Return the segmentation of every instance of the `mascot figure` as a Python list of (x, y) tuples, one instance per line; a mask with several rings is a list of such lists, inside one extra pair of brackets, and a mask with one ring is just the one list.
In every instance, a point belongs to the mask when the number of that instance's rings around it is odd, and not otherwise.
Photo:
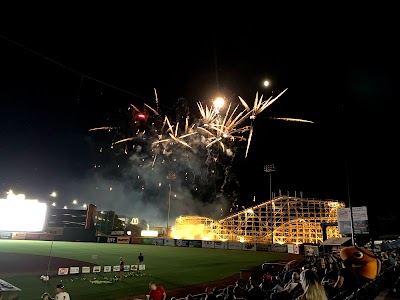
[(352, 260), (355, 272), (363, 278), (368, 281), (372, 280), (376, 278), (380, 272), (381, 268), (381, 263), (377, 256), (373, 253), (365, 248), (356, 246), (351, 246), (343, 248), (340, 252), (340, 256), (342, 260), (349, 258)]

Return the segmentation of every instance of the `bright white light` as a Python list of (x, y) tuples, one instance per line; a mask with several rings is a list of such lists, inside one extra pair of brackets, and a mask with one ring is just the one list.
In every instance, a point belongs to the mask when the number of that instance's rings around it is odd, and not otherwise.
[(217, 97), (213, 102), (214, 107), (218, 110), (224, 106), (225, 102), (224, 98), (222, 97)]
[(53, 201), (52, 206), (54, 206), (55, 208), (56, 204), (55, 201), (54, 203)]
[(73, 200), (72, 203), (76, 205), (78, 203), (77, 200)]
[(263, 83), (264, 86), (266, 87), (270, 85), (270, 82), (267, 80), (266, 79)]
[(25, 199), (25, 195), (23, 194), (14, 194), (12, 190), (9, 190), (9, 192), (7, 192), (7, 199), (10, 200), (16, 199), (17, 200), (23, 200)]
[(67, 206), (62, 207), (65, 209), (67, 209)]
[(37, 231), (42, 231), (45, 221), (47, 210), (47, 203), (41, 203), (37, 200), (22, 199), (14, 198), (12, 199), (0, 199), (0, 231), (26, 231), (30, 232)]
[(53, 197), (57, 197), (57, 193), (55, 191), (51, 193), (50, 196)]
[(87, 204), (83, 204), (83, 207), (86, 208), (87, 208)]
[(144, 237), (157, 237), (158, 235), (158, 231), (146, 230), (142, 230), (141, 232), (141, 236)]

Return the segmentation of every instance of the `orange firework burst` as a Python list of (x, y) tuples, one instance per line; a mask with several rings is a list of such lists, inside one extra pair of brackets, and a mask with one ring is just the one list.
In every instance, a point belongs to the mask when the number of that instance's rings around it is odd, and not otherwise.
[(215, 121), (218, 115), (218, 112), (213, 106), (209, 108), (206, 104), (205, 107), (199, 102), (197, 104), (198, 107), (204, 123), (204, 126), (208, 126), (209, 125)]
[(113, 129), (118, 129), (118, 127), (96, 127), (98, 128), (94, 128), (87, 130), (90, 131), (105, 130), (109, 130), (109, 131)]
[(165, 117), (163, 128), (166, 123), (168, 127), (167, 131), (170, 137), (165, 139), (160, 140), (152, 143), (154, 145), (156, 144), (169, 142), (174, 141), (183, 145), (189, 148), (192, 148), (187, 142), (183, 141), (183, 139), (193, 135), (198, 134), (192, 130), (195, 125), (195, 124), (189, 127), (188, 122), (188, 118), (186, 118), (185, 130), (184, 134), (179, 136), (178, 133), (179, 125), (179, 121), (176, 125), (174, 130), (168, 118), (169, 117)]
[(280, 97), (287, 89), (283, 90), (279, 95), (274, 98), (272, 96), (268, 99), (264, 101), (263, 100), (263, 94), (259, 99), (257, 91), (254, 103), (252, 110), (245, 101), (239, 96), (239, 99), (246, 110), (250, 115), (251, 124), (249, 130), (249, 136), (247, 145), (246, 150), (245, 157), (247, 157), (252, 138), (253, 132), (254, 132), (253, 121), (256, 117), (256, 116), (262, 112)]
[(310, 123), (314, 123), (313, 121), (301, 119), (291, 118), (275, 117), (270, 117), (270, 119), (281, 120), (285, 121), (298, 122)]

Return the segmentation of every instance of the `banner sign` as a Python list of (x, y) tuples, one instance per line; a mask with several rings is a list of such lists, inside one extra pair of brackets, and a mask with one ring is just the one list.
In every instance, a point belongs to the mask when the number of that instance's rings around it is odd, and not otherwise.
[(1, 279), (0, 280), (0, 291), (3, 292), (3, 291), (6, 292), (16, 291), (20, 291), (22, 290), (13, 285)]
[(117, 243), (120, 244), (129, 244), (130, 242), (130, 237), (119, 237), (121, 236), (117, 237)]
[(18, 233), (13, 233), (12, 238), (14, 240), (25, 240), (26, 237), (26, 233), (22, 233), (16, 232)]
[(175, 240), (173, 239), (164, 239), (164, 246), (175, 246)]
[(142, 238), (142, 244), (147, 245), (151, 245), (153, 244), (153, 240), (155, 239), (151, 238)]
[(271, 246), (271, 252), (274, 252), (287, 253), (288, 249), (287, 251), (287, 245), (273, 244)]
[(233, 250), (242, 250), (243, 248), (243, 243), (237, 242), (228, 242), (228, 249)]
[(176, 246), (181, 247), (188, 247), (189, 245), (189, 241), (187, 240), (183, 240), (177, 239), (176, 242)]
[(138, 269), (138, 265), (131, 265), (131, 269), (129, 270), (133, 271), (137, 271)]
[(131, 266), (129, 265), (124, 265), (124, 270), (125, 272), (129, 272), (131, 268)]
[(80, 272), (79, 267), (70, 267), (69, 274), (79, 274)]
[(202, 248), (202, 241), (196, 240), (190, 240), (189, 243), (189, 247)]
[(137, 266), (140, 268), (137, 270), (141, 271), (144, 271), (145, 269), (145, 265), (144, 264), (142, 265)]
[(28, 240), (39, 240), (40, 238), (40, 234), (32, 233), (26, 233), (26, 235), (25, 239)]
[[(359, 207), (352, 207), (353, 226), (355, 234), (369, 234), (369, 230), (367, 210), (367, 206), (363, 206)], [(337, 208), (338, 229), (340, 234), (351, 234), (351, 219), (350, 208)]]
[(256, 250), (258, 251), (262, 251), (271, 252), (271, 244), (259, 243), (257, 243), (256, 246)]
[(108, 237), (107, 239), (107, 243), (117, 243), (117, 237)]
[(62, 227), (47, 227), (47, 233), (56, 235), (63, 235), (64, 228)]
[(10, 232), (0, 232), (0, 239), (12, 239), (12, 233)]
[(58, 275), (68, 275), (69, 272), (69, 268), (58, 268)]
[(214, 248), (214, 241), (202, 241), (202, 248)]
[(215, 241), (214, 242), (214, 248), (217, 249), (228, 249), (228, 244), (227, 242)]
[(160, 238), (154, 238), (153, 241), (153, 245), (163, 246), (164, 244), (164, 239)]
[(142, 238), (140, 238), (132, 237), (130, 243), (133, 244), (142, 244)]
[(106, 273), (111, 272), (111, 268), (112, 270), (111, 266), (104, 266), (103, 268), (103, 272)]
[(45, 234), (39, 234), (39, 239), (42, 240), (49, 241), (53, 240), (53, 235), (51, 234), (47, 234), (43, 233)]
[(101, 266), (93, 266), (93, 273), (100, 273), (101, 271)]
[[(293, 244), (289, 244), (288, 243), (287, 248), (288, 253), (295, 254), (300, 254), (300, 252), (299, 245)], [(304, 245), (304, 250), (306, 249), (306, 245)]]
[(111, 231), (111, 235), (114, 236), (123, 236), (124, 235), (124, 231)]
[(82, 267), (82, 273), (85, 274), (90, 273), (90, 267)]
[(256, 251), (256, 244), (254, 243), (243, 243), (243, 250), (248, 251)]
[(114, 266), (113, 267), (113, 271), (115, 272), (119, 272), (120, 270), (120, 266), (118, 265)]

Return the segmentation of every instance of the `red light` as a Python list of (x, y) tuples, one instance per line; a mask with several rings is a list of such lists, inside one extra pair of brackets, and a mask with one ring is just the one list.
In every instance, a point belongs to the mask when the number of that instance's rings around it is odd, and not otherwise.
[(138, 118), (145, 119), (146, 117), (144, 114), (140, 113), (139, 115), (138, 113)]

